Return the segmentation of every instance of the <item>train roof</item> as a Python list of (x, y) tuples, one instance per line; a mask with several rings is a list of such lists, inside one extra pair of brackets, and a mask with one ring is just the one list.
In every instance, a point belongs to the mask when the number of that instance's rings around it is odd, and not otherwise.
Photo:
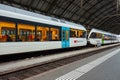
[(49, 25), (62, 26), (72, 28), (84, 30), (86, 30), (85, 27), (79, 24), (77, 24), (63, 20), (62, 20), (48, 16), (47, 16), (40, 14), (35, 13), (20, 9), (14, 7), (8, 6), (1, 4), (0, 5), (0, 16), (8, 17), (13, 18), (24, 20), (29, 21), (40, 23), (49, 24)]
[(96, 32), (104, 34), (107, 34), (110, 35), (108, 34), (117, 35), (106, 31), (105, 31), (94, 28), (92, 28), (90, 32)]

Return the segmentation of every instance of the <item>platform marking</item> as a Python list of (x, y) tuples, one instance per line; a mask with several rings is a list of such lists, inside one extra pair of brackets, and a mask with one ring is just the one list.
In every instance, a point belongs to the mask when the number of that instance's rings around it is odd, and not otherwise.
[(95, 60), (91, 62), (76, 69), (56, 79), (57, 80), (75, 80), (82, 76), (84, 74), (91, 70), (105, 61), (118, 53), (119, 53), (120, 49), (118, 49), (106, 55)]

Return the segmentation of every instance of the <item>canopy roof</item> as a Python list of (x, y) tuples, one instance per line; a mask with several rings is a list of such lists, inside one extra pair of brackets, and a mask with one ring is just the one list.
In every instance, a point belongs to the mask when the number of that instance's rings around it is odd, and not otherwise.
[(83, 25), (88, 29), (93, 27), (99, 29), (100, 29), (114, 33), (120, 34), (120, 19), (119, 0), (0, 0), (0, 3), (12, 6), (26, 10), (33, 12), (42, 14), (54, 17), (65, 20), (73, 22), (82, 24)]

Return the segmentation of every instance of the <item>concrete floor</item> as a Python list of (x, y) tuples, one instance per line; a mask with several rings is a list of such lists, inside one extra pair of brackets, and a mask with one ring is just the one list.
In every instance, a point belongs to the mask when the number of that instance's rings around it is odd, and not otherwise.
[[(120, 53), (119, 55), (120, 51), (120, 46), (115, 48), (114, 48), (110, 50), (105, 51), (99, 54), (94, 55), (87, 58), (83, 59), (79, 61), (74, 62), (70, 64), (68, 64), (64, 66), (54, 69), (39, 75), (37, 75), (33, 77), (26, 79), (24, 80), (57, 80), (55, 79), (60, 80), (119, 80), (120, 78)], [(98, 59), (99, 58), (104, 57), (104, 56), (109, 54), (114, 51), (115, 51), (117, 50), (116, 54), (108, 59), (103, 62), (89, 71), (88, 70), (85, 74), (83, 70), (83, 74), (81, 73), (82, 74), (78, 74), (79, 77), (74, 79), (56, 79), (67, 74), (70, 72), (71, 72), (79, 68), (83, 67), (83, 65), (89, 64), (89, 63)], [(77, 75), (76, 75), (73, 73), (72, 77), (74, 75), (77, 76)], [(67, 77), (71, 77), (71, 76), (67, 75), (69, 76)]]
[(120, 53), (119, 55), (120, 52), (114, 56), (103, 63), (97, 67), (85, 74), (76, 80), (120, 80)]

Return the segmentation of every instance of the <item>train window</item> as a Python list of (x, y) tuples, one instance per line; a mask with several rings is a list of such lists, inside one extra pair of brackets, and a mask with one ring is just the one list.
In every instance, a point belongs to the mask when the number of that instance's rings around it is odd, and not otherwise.
[(18, 37), (20, 41), (34, 41), (35, 35), (34, 36), (35, 27), (31, 25), (22, 24), (18, 24)]
[(48, 41), (49, 39), (49, 28), (47, 27), (37, 26), (37, 30), (36, 41)]
[(2, 36), (5, 36), (6, 37), (6, 41), (9, 42), (15, 41), (15, 28), (10, 28), (2, 27)]
[(106, 40), (114, 40), (116, 38), (114, 36), (105, 34), (104, 35), (103, 39)]
[(78, 34), (76, 29), (70, 29), (70, 37), (75, 38), (77, 38), (77, 34)]
[(50, 28), (50, 39), (54, 41), (56, 41), (60, 40), (59, 37), (60, 33), (59, 35), (59, 29), (57, 28)]
[(0, 21), (0, 42), (11, 42), (15, 41), (15, 34), (16, 36), (15, 29), (15, 24), (11, 22), (4, 22)]
[(18, 30), (21, 32), (19, 34), (21, 35), (19, 35), (21, 40), (24, 41), (31, 41), (32, 36), (29, 35), (32, 35), (32, 30), (28, 30), (24, 29), (26, 30), (23, 29)]
[(105, 33), (103, 39), (105, 40), (109, 40), (108, 34), (107, 36)]
[(114, 35), (112, 40), (117, 40), (117, 37), (115, 36)]
[(85, 37), (86, 33), (86, 32), (82, 30), (78, 30), (78, 38), (85, 38), (86, 36)]
[(69, 38), (69, 31), (67, 29), (66, 34), (66, 39), (68, 42)]
[(102, 34), (98, 33), (96, 33), (96, 38), (102, 38)]
[(71, 29), (70, 32), (70, 37), (77, 38), (85, 38), (86, 36), (86, 32), (83, 30)]
[(102, 34), (93, 32), (90, 36), (90, 38), (102, 38)]
[(96, 38), (96, 33), (92, 32), (94, 33), (91, 33), (90, 38)]

